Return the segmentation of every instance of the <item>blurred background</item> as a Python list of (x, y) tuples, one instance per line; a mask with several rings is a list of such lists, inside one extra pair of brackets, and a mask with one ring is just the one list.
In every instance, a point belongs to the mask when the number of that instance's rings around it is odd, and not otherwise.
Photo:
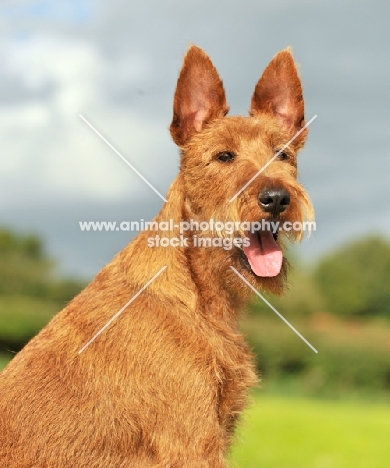
[(183, 55), (190, 42), (205, 48), (223, 78), (232, 114), (246, 114), (253, 89), (265, 66), (277, 51), (290, 45), (300, 66), (306, 104), (306, 119), (319, 115), (310, 128), (308, 143), (300, 155), (300, 178), (310, 194), (316, 210), (317, 232), (291, 252), (292, 273), (290, 291), (282, 298), (267, 298), (320, 352), (315, 354), (263, 304), (256, 302), (249, 307), (242, 326), (254, 350), (262, 382), (246, 415), (231, 457), (231, 467), (303, 468), (388, 467), (390, 462), (390, 214), (390, 101), (389, 3), (384, 1), (332, 0), (326, 2), (274, 0), (204, 1), (191, 2), (146, 0), (142, 2), (83, 0), (2, 0), (0, 9), (0, 368), (118, 252), (131, 240), (131, 232), (81, 232), (78, 221), (129, 221), (152, 218), (161, 208), (161, 199), (78, 117), (84, 115), (164, 196), (178, 169), (178, 153), (167, 132), (172, 115), (172, 99)]

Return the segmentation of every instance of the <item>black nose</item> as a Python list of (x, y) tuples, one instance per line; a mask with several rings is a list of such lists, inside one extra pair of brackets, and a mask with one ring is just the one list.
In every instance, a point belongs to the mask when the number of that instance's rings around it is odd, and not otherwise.
[(286, 210), (290, 202), (290, 196), (288, 192), (283, 189), (278, 188), (274, 189), (266, 189), (259, 193), (258, 198), (259, 204), (265, 211), (276, 215)]

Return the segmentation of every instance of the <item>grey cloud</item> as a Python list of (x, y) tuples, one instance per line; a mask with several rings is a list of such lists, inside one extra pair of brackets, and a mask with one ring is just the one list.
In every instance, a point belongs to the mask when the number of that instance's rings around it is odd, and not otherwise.
[[(315, 204), (319, 226), (313, 240), (300, 250), (313, 256), (350, 235), (352, 237), (375, 228), (390, 234), (390, 219), (384, 215), (389, 201), (388, 178), (390, 172), (389, 143), (389, 100), (390, 91), (389, 48), (390, 38), (388, 24), (390, 4), (379, 0), (368, 2), (349, 0), (318, 2), (303, 0), (299, 2), (243, 0), (182, 2), (178, 0), (131, 2), (124, 0), (101, 1), (96, 3), (88, 23), (83, 25), (66, 23), (62, 24), (23, 19), (4, 26), (7, 31), (23, 29), (90, 43), (97, 50), (103, 65), (96, 79), (99, 84), (99, 97), (111, 112), (127, 111), (162, 128), (166, 133), (166, 145), (160, 147), (163, 154), (153, 155), (155, 164), (161, 164), (164, 169), (158, 188), (162, 191), (168, 185), (176, 170), (177, 156), (169, 142), (167, 127), (171, 118), (172, 98), (182, 57), (190, 41), (202, 46), (210, 55), (224, 81), (232, 113), (246, 113), (253, 88), (263, 69), (278, 50), (291, 45), (301, 69), (305, 95), (307, 117), (319, 114), (310, 131), (308, 144), (300, 157), (300, 175)], [(3, 70), (0, 98), (14, 102), (26, 101), (31, 98), (20, 79), (6, 75)], [(35, 99), (44, 101), (55, 97), (56, 83), (50, 83), (35, 92)], [(74, 240), (75, 257), (83, 251), (82, 238), (69, 236)], [(42, 216), (42, 227), (53, 240), (55, 235)], [(113, 241), (102, 236), (101, 249), (108, 249)], [(154, 164), (140, 168), (153, 178)], [(76, 211), (74, 207), (69, 207), (69, 221)], [(118, 211), (128, 209), (118, 201)], [(51, 136), (47, 131), (46, 139), (50, 142)], [(65, 246), (67, 239), (60, 237)], [(92, 255), (85, 262), (91, 262)]]
[(57, 88), (54, 82), (48, 82), (34, 89), (27, 86), (21, 76), (15, 75), (10, 75), (3, 72), (0, 76), (0, 104), (11, 104), (24, 103), (28, 101), (49, 101), (54, 95)]

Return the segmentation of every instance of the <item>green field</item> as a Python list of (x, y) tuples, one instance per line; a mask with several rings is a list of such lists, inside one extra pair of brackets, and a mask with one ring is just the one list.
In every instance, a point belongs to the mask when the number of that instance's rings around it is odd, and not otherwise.
[(262, 395), (255, 398), (251, 408), (247, 411), (241, 424), (236, 443), (232, 452), (230, 468), (388, 468), (390, 464), (390, 406), (365, 402), (329, 401), (282, 398)]
[[(261, 393), (254, 397), (251, 405), (242, 418), (231, 457), (230, 468), (388, 468), (390, 464), (390, 406), (383, 403), (372, 403), (361, 400), (352, 401), (344, 400), (324, 400), (277, 396)], [(0, 355), (0, 371), (8, 359)]]
[[(261, 394), (255, 397), (250, 407), (243, 416), (232, 452), (230, 468), (388, 468), (390, 464), (390, 405), (375, 403), (370, 403), (366, 401), (320, 400), (299, 398), (279, 397)], [(0, 359), (0, 370), (5, 361)]]

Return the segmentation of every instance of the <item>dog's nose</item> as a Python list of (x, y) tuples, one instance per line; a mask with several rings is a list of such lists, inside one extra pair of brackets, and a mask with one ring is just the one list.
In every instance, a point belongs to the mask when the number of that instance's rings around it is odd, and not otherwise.
[(285, 211), (288, 206), (290, 202), (290, 197), (289, 193), (285, 190), (280, 188), (274, 189), (266, 189), (259, 193), (258, 198), (259, 204), (265, 211), (276, 215)]

